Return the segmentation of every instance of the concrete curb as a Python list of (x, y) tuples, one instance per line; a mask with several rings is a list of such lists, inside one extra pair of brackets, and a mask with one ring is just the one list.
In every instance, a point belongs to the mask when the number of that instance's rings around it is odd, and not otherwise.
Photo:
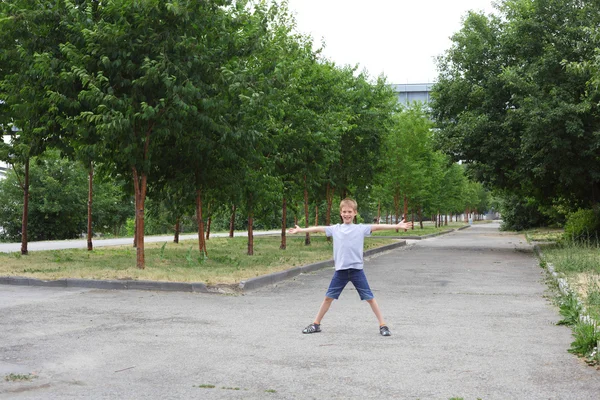
[(71, 287), (115, 290), (148, 290), (169, 291), (196, 292), (209, 293), (210, 291), (205, 283), (199, 282), (188, 283), (182, 282), (139, 281), (133, 280), (106, 280), (74, 279), (70, 278), (54, 280), (44, 280), (33, 278), (14, 276), (0, 276), (0, 284), (8, 285), (31, 286), (56, 287)]
[(587, 311), (585, 306), (578, 295), (577, 292), (571, 289), (566, 279), (562, 278), (556, 271), (552, 263), (547, 262), (539, 244), (537, 243), (533, 245), (535, 254), (539, 257), (539, 259), (544, 261), (548, 271), (557, 284), (561, 293), (566, 296), (571, 295), (575, 298), (580, 307), (581, 312), (579, 318), (580, 322), (592, 325), (597, 329), (600, 329), (600, 324), (591, 317)]
[[(44, 280), (33, 278), (14, 276), (0, 276), (0, 284), (9, 285), (54, 287), (73, 287), (112, 290), (144, 290), (212, 293), (219, 293), (220, 289), (214, 289), (202, 282), (172, 282), (125, 280), (99, 280), (70, 278), (54, 280)], [(239, 283), (235, 290), (243, 292), (274, 284), (281, 281), (295, 277), (302, 273), (307, 273), (319, 270), (333, 265), (333, 259), (311, 264), (248, 279)], [(445, 234), (470, 227), (466, 226), (422, 236), (398, 237), (376, 236), (380, 238), (411, 239), (420, 240)], [(373, 255), (406, 245), (406, 240), (363, 252), (365, 257)]]

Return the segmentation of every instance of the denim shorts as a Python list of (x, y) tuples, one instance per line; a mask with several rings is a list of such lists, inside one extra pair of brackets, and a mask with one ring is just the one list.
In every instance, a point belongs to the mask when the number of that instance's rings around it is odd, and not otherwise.
[(338, 299), (343, 289), (344, 289), (348, 282), (352, 282), (358, 293), (361, 300), (370, 300), (374, 298), (374, 296), (370, 288), (366, 277), (362, 269), (347, 269), (343, 270), (336, 270), (334, 274), (326, 294), (326, 297)]

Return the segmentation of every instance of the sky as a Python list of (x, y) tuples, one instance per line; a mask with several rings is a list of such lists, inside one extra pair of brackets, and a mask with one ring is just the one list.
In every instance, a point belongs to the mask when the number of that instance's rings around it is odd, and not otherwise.
[(383, 73), (387, 78), (387, 82), (394, 84), (417, 83), (431, 83), (436, 80), (437, 74), (435, 59), (451, 46), (450, 37), (462, 27), (461, 20), (469, 10), (480, 11), (488, 14), (494, 11), (491, 0), (293, 0), (288, 0), (289, 7), (296, 19), (298, 31), (312, 36), (316, 47), (324, 40), (325, 44), (324, 55), (339, 66), (359, 64), (359, 70), (366, 70), (373, 79)]

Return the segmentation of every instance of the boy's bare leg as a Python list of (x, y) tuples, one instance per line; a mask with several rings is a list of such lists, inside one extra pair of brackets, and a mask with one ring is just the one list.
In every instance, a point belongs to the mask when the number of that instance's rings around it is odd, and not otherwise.
[(315, 318), (314, 323), (319, 324), (320, 324), (322, 319), (326, 313), (329, 309), (334, 299), (329, 297), (325, 297)]
[(375, 299), (370, 299), (372, 300), (367, 300), (367, 301), (371, 307), (377, 318), (379, 322), (380, 326), (385, 325), (385, 321), (383, 317), (380, 309)]

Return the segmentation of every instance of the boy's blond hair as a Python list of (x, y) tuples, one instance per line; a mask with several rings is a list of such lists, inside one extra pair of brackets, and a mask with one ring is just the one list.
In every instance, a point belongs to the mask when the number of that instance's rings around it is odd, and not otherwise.
[(346, 199), (341, 200), (340, 205), (340, 212), (341, 212), (343, 207), (346, 206), (352, 207), (352, 208), (356, 213), (357, 211), (357, 203), (355, 200), (348, 198), (344, 198)]

